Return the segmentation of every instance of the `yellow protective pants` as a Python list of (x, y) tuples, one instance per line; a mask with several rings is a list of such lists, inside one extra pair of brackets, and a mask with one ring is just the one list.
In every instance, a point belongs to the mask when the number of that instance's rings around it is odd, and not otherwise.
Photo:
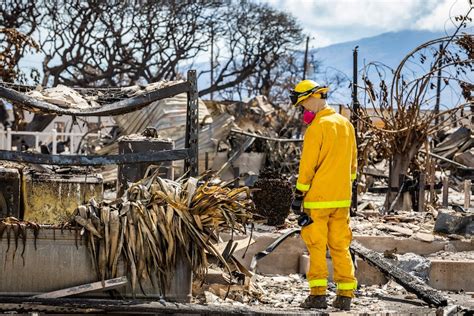
[(349, 224), (349, 208), (333, 208), (331, 209), (306, 209), (305, 211), (311, 216), (313, 223), (307, 226), (302, 227), (301, 235), (308, 249), (310, 256), (310, 266), (307, 274), (307, 278), (312, 295), (326, 295), (328, 272), (326, 257), (326, 250), (328, 245), (333, 265), (333, 279), (337, 286), (337, 295), (353, 297), (353, 292), (357, 287), (357, 282), (354, 275), (354, 268), (349, 249), (352, 238), (352, 233)]

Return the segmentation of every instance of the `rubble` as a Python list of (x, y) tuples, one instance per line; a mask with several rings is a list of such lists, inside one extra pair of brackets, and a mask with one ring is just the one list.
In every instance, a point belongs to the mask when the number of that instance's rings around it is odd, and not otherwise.
[(413, 253), (404, 253), (406, 254), (396, 256), (396, 265), (400, 268), (414, 276), (415, 276), (426, 282), (428, 281), (429, 270), (430, 266), (430, 261), (422, 256), (417, 255)]
[(463, 153), (464, 151), (469, 149), (473, 145), (472, 130), (469, 128), (463, 126), (455, 130), (447, 131), (444, 139), (432, 149), (434, 153), (446, 158), (451, 159), (457, 154)]
[(44, 101), (66, 108), (72, 108), (85, 109), (95, 107), (99, 107), (99, 104), (95, 100), (95, 98), (87, 97), (83, 96), (75, 90), (69, 87), (59, 84), (58, 86), (50, 88), (43, 89), (40, 87), (27, 93), (27, 95), (36, 99)]
[[(262, 311), (283, 311), (301, 313), (306, 312), (306, 310), (301, 309), (300, 305), (309, 294), (309, 290), (304, 277), (299, 274), (291, 274), (286, 276), (274, 275), (255, 275), (255, 282), (260, 285), (264, 292), (259, 299), (243, 292), (241, 296), (234, 295), (235, 300), (228, 297), (224, 299), (216, 295), (212, 291), (207, 291), (195, 297), (195, 302), (223, 306), (240, 306), (241, 300), (250, 307), (258, 307)], [(355, 293), (356, 297), (353, 301), (351, 313), (362, 314), (371, 314), (375, 313), (392, 314), (435, 314), (437, 309), (431, 308), (393, 281), (390, 281), (383, 285), (370, 285), (372, 286), (361, 285)], [(457, 304), (460, 310), (468, 310), (474, 307), (473, 302), (468, 300), (465, 295), (448, 294), (450, 306)], [(335, 287), (334, 283), (329, 283), (328, 299), (330, 303), (335, 298)], [(335, 313), (339, 311), (329, 306), (325, 312), (330, 313)]]

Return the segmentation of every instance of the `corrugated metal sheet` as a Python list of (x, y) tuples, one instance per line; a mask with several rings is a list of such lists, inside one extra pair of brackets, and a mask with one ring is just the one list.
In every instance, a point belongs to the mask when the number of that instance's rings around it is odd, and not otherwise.
[[(217, 151), (218, 142), (221, 141), (226, 140), (229, 133), (232, 127), (235, 127), (233, 115), (224, 113), (214, 118), (212, 124), (205, 126), (199, 130), (198, 146), (199, 148), (199, 172), (205, 171), (205, 161), (206, 151), (208, 154), (208, 165), (212, 167), (212, 162)], [(184, 136), (175, 141), (175, 148), (184, 148), (185, 142)], [(182, 169), (182, 164), (181, 160), (173, 163), (177, 168), (176, 173), (181, 175)]]
[[(145, 128), (150, 127), (156, 128), (161, 136), (170, 138), (174, 140), (184, 136), (184, 132), (183, 128), (186, 124), (187, 95), (183, 93), (170, 98), (165, 99), (154, 102), (148, 106), (138, 111), (114, 117), (115, 121), (122, 131), (121, 135), (128, 135), (142, 132)], [(200, 124), (211, 123), (212, 119), (208, 110), (203, 101), (199, 99), (199, 120)]]

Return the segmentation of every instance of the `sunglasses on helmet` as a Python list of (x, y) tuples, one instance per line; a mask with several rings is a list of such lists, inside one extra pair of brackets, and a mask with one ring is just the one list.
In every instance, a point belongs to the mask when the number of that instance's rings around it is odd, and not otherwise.
[(292, 103), (292, 104), (296, 106), (299, 98), (301, 97), (310, 95), (321, 90), (320, 94), (320, 98), (322, 99), (326, 99), (327, 97), (327, 87), (325, 86), (318, 86), (304, 92), (300, 92), (294, 91), (295, 90), (290, 91), (290, 96), (289, 96)]
[(309, 95), (313, 93), (318, 88), (313, 88), (313, 89), (303, 92), (299, 92), (293, 91), (295, 90), (290, 91), (290, 95), (289, 96), (291, 101), (293, 105), (296, 105), (297, 102), (300, 97)]

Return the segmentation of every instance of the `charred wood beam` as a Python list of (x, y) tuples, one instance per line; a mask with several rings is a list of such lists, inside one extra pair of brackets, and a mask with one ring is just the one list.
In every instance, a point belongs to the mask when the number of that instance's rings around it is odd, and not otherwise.
[(353, 241), (350, 249), (371, 265), (375, 267), (385, 275), (404, 287), (408, 291), (417, 295), (417, 297), (431, 305), (438, 307), (443, 306), (447, 306), (447, 299), (441, 295), (437, 291), (403, 270), (397, 267), (391, 263), (380, 254), (372, 250), (367, 249), (357, 242)]
[(54, 104), (38, 100), (24, 94), (8, 88), (0, 86), (0, 97), (4, 98), (15, 103), (20, 107), (38, 110), (45, 113), (52, 113), (64, 115), (85, 116), (101, 116), (118, 115), (127, 113), (138, 110), (148, 105), (152, 102), (182, 93), (191, 91), (191, 86), (189, 82), (183, 82), (147, 93), (112, 103), (110, 103), (100, 107), (88, 109), (73, 109), (60, 107)]
[(175, 150), (168, 150), (157, 152), (133, 153), (118, 155), (97, 156), (85, 155), (58, 155), (36, 154), (31, 153), (0, 150), (0, 160), (15, 161), (15, 162), (52, 165), (66, 165), (89, 166), (97, 166), (115, 164), (128, 164), (150, 162), (155, 162), (170, 161), (186, 159), (190, 157), (190, 149), (177, 149)]
[(295, 312), (272, 310), (265, 310), (243, 306), (204, 305), (167, 302), (163, 300), (156, 301), (144, 300), (117, 300), (107, 299), (73, 298), (45, 299), (26, 297), (0, 296), (0, 311), (38, 312), (53, 313), (86, 313), (90, 314), (115, 313), (136, 315), (139, 314), (176, 314), (221, 315), (301, 315), (301, 311), (293, 311)]
[(280, 142), (303, 142), (303, 139), (294, 139), (276, 138), (268, 137), (256, 134), (243, 131), (235, 129), (231, 129), (231, 133), (244, 135), (249, 136), (255, 138), (271, 141)]

